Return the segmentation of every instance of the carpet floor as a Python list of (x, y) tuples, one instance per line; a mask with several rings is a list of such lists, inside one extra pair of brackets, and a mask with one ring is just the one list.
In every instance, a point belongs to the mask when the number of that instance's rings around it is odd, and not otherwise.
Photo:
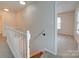
[(14, 57), (6, 41), (6, 38), (4, 37), (2, 37), (1, 33), (0, 36), (0, 58), (14, 58)]

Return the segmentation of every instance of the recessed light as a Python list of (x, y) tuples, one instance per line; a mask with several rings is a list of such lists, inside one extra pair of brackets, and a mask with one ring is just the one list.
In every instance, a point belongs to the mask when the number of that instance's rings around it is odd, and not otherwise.
[(25, 5), (26, 3), (24, 1), (20, 1), (20, 4)]
[(5, 11), (10, 11), (7, 9), (2, 9)]

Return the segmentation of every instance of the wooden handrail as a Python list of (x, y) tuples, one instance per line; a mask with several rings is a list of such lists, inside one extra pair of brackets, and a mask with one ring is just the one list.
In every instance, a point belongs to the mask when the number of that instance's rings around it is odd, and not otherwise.
[(41, 51), (37, 52), (36, 52), (29, 58), (41, 58), (41, 57), (43, 54), (43, 52)]

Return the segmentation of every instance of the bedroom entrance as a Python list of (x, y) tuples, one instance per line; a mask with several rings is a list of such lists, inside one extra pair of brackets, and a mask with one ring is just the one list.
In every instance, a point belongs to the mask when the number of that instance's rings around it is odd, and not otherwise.
[[(56, 15), (58, 16), (56, 17), (56, 25), (58, 26), (56, 28), (57, 29), (57, 54), (63, 57), (69, 58), (68, 57), (77, 57), (77, 53), (76, 52), (78, 51), (78, 44), (75, 38), (75, 34), (74, 33), (75, 33), (75, 24), (77, 24), (75, 23), (75, 8), (78, 2), (56, 2), (57, 14)], [(75, 54), (73, 55), (73, 54)], [(74, 7), (73, 6), (74, 6)], [(73, 9), (74, 8), (74, 9)]]
[(57, 41), (58, 45), (58, 54), (60, 55), (67, 54), (67, 56), (69, 52), (72, 51), (77, 50), (78, 46), (77, 48), (77, 43), (75, 39), (74, 38), (74, 33), (73, 35), (74, 31), (74, 11), (72, 11), (68, 12), (58, 13), (57, 22), (57, 30), (58, 30), (57, 34), (58, 42)]

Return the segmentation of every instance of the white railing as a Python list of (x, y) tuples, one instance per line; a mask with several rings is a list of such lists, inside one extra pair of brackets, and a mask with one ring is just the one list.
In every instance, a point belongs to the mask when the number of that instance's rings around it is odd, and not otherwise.
[(7, 41), (10, 48), (14, 56), (14, 57), (21, 58), (25, 58), (26, 56), (26, 37), (27, 37), (24, 33), (19, 31), (14, 28), (8, 27), (10, 26), (6, 26), (5, 28), (5, 32), (7, 37)]

